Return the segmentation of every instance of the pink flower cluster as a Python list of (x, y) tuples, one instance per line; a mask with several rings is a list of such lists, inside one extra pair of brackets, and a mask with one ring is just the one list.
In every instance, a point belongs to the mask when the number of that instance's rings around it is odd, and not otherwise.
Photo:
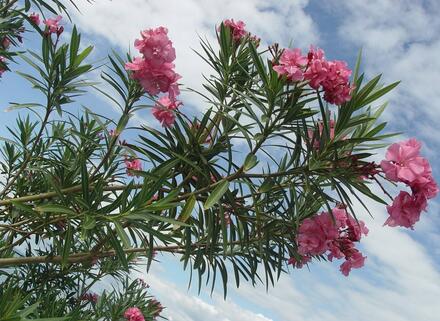
[(276, 65), (272, 68), (281, 76), (285, 76), (287, 80), (292, 82), (301, 81), (304, 79), (304, 70), (307, 65), (308, 61), (307, 57), (303, 56), (301, 53), (301, 49), (297, 48), (292, 49), (285, 49), (282, 54), (279, 60), (279, 65)]
[(228, 19), (224, 21), (223, 22), (224, 26), (229, 27), (232, 33), (233, 39), (238, 42), (244, 37), (248, 35), (248, 33), (245, 29), (245, 23), (239, 19), (236, 23), (233, 19)]
[[(240, 20), (236, 21), (233, 20), (235, 19), (228, 19), (223, 21), (224, 26), (229, 28), (232, 34), (233, 40), (237, 43), (241, 42), (242, 39), (248, 37), (252, 41), (258, 46), (260, 42), (260, 38), (256, 36), (251, 34), (250, 32), (246, 31), (245, 26), (246, 26), (244, 22)], [(217, 29), (220, 30), (220, 27)]]
[(39, 25), (40, 23), (40, 18), (39, 14), (34, 12), (34, 13), (31, 14), (30, 13), (29, 18), (34, 24)]
[(134, 176), (134, 174), (130, 171), (135, 170), (139, 171), (142, 170), (142, 164), (140, 160), (138, 159), (134, 159), (130, 160), (126, 159), (124, 162), (126, 166), (128, 176)]
[(147, 93), (151, 95), (157, 95), (161, 92), (166, 93), (168, 92), (171, 99), (175, 98), (179, 93), (177, 81), (181, 77), (174, 70), (174, 64), (172, 63), (176, 57), (175, 50), (170, 39), (167, 36), (168, 30), (162, 26), (158, 28), (145, 30), (141, 32), (142, 38), (135, 41), (135, 47), (144, 56), (135, 58), (132, 62), (126, 64), (126, 69), (133, 71), (133, 78), (139, 81)]
[(145, 319), (140, 309), (136, 307), (131, 307), (127, 309), (124, 314), (124, 319), (125, 317), (127, 321), (145, 321)]
[[(5, 36), (2, 38), (0, 38), (0, 46), (3, 50), (7, 50), (10, 48), (12, 39), (15, 38), (20, 42), (22, 42), (22, 38), (21, 34), (25, 31), (24, 27), (20, 27), (15, 31), (13, 35), (9, 36)], [(2, 74), (7, 70), (4, 66), (6, 62), (7, 60), (4, 56), (0, 56), (0, 63), (4, 64), (0, 66), (0, 77), (2, 77)], [(38, 21), (37, 25), (40, 22), (38, 14), (32, 13), (29, 17), (29, 19), (35, 23), (37, 23), (34, 21)]]
[(411, 188), (412, 194), (402, 190), (394, 200), (392, 206), (387, 206), (387, 210), (390, 216), (383, 225), (396, 226), (401, 226), (409, 228), (413, 228), (414, 224), (420, 219), (420, 215), (422, 211), (426, 210), (428, 199), (434, 198), (437, 194), (439, 189), (432, 175), (432, 170), (428, 160), (420, 155), (421, 143), (415, 139), (408, 140), (393, 144), (388, 149), (386, 155), (386, 159), (381, 162), (381, 167), (387, 178), (392, 181), (397, 182), (402, 182)]
[(173, 100), (167, 95), (160, 98), (156, 103), (152, 110), (152, 113), (155, 118), (161, 122), (162, 126), (166, 127), (170, 127), (174, 124), (175, 120), (175, 112), (182, 103), (177, 100)]
[(162, 26), (155, 29), (148, 29), (141, 32), (141, 39), (135, 40), (135, 47), (143, 56), (134, 58), (132, 62), (126, 63), (125, 68), (132, 71), (132, 77), (137, 80), (148, 94), (155, 96), (161, 93), (167, 93), (167, 95), (161, 98), (153, 109), (153, 115), (165, 126), (171, 126), (174, 122), (175, 116), (173, 111), (177, 109), (181, 103), (176, 101), (176, 97), (180, 94), (179, 88), (177, 82), (181, 77), (174, 70), (175, 65), (173, 63), (176, 57), (176, 53), (171, 41), (168, 37), (168, 30)]
[(291, 257), (289, 263), (297, 267), (301, 267), (310, 260), (311, 256), (327, 254), (329, 260), (335, 258), (340, 259), (345, 258), (345, 262), (340, 266), (340, 270), (346, 277), (352, 268), (359, 268), (363, 266), (365, 258), (355, 247), (354, 242), (359, 242), (362, 235), (368, 235), (368, 230), (363, 221), (357, 221), (342, 208), (336, 208), (332, 210), (332, 214), (325, 212), (306, 219), (302, 222), (299, 228), (297, 238), (298, 252), (301, 256), (301, 261)]
[(304, 78), (309, 81), (310, 86), (315, 89), (319, 89), (321, 85), (324, 91), (324, 99), (332, 104), (340, 105), (351, 99), (350, 95), (353, 88), (349, 82), (349, 78), (351, 75), (351, 71), (347, 66), (346, 62), (337, 60), (331, 61), (326, 60), (322, 49), (311, 47), (308, 56), (308, 68), (304, 74)]
[(2, 41), (1, 40), (1, 45), (5, 51), (6, 50), (9, 49), (11, 42), (9, 38), (8, 37), (4, 37)]
[[(64, 30), (64, 27), (59, 25), (60, 22), (62, 18), (63, 17), (59, 15), (57, 16), (49, 19), (43, 20), (43, 22), (46, 26), (46, 34), (51, 34), (55, 33), (59, 37)], [(35, 22), (39, 21), (39, 17), (33, 17), (35, 18), (30, 18)]]
[(272, 68), (281, 76), (285, 76), (288, 81), (294, 82), (307, 80), (312, 88), (317, 90), (322, 87), (324, 91), (324, 99), (331, 104), (341, 105), (345, 102), (350, 100), (353, 87), (349, 84), (349, 78), (351, 74), (351, 70), (347, 66), (345, 62), (337, 60), (332, 61), (326, 60), (323, 49), (311, 47), (307, 56), (303, 56), (298, 48), (284, 50), (279, 60), (279, 63)]

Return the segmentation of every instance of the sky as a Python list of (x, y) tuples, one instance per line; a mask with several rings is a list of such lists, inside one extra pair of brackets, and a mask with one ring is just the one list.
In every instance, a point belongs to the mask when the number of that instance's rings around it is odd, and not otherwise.
[[(96, 0), (92, 6), (77, 0), (82, 13), (74, 13), (73, 19), (85, 37), (84, 41), (96, 45), (92, 58), (99, 62), (113, 48), (123, 53), (130, 49), (140, 30), (162, 25), (167, 27), (177, 52), (176, 71), (182, 75), (181, 81), (186, 87), (201, 88), (202, 74), (209, 74), (209, 69), (193, 51), (199, 49), (198, 34), (213, 42), (215, 25), (227, 17), (245, 21), (248, 30), (262, 38), (264, 46), (276, 42), (285, 47), (291, 44), (306, 50), (312, 43), (324, 49), (328, 58), (346, 60), (352, 67), (359, 49), (363, 52), (363, 70), (369, 78), (381, 72), (385, 83), (402, 80), (398, 88), (385, 98), (391, 103), (383, 117), (389, 124), (389, 131), (405, 132), (403, 137), (416, 137), (423, 142), (423, 154), (430, 159), (436, 179), (440, 182), (440, 135), (436, 134), (440, 120), (440, 18), (440, 2), (436, 0), (429, 1), (385, 0), (326, 0), (221, 0)], [(364, 268), (352, 271), (348, 279), (339, 272), (337, 264), (315, 262), (308, 267), (282, 276), (275, 286), (267, 292), (264, 286), (253, 287), (249, 284), (242, 284), (238, 290), (230, 282), (228, 298), (224, 300), (220, 288), (211, 296), (207, 287), (198, 296), (196, 288), (187, 289), (188, 273), (182, 271), (178, 258), (158, 255), (159, 261), (148, 274), (141, 271), (134, 276), (142, 276), (151, 286), (151, 291), (167, 308), (163, 314), (173, 321), (269, 321), (319, 321), (323, 320), (354, 321), (411, 321), (415, 320), (434, 321), (439, 319), (440, 313), (440, 205), (438, 200), (434, 200), (413, 231), (401, 228), (382, 227), (387, 215), (385, 206), (369, 202), (368, 206), (374, 217), (370, 217), (359, 207), (359, 211), (371, 232), (361, 243), (363, 253), (368, 257)], [(15, 75), (10, 75), (10, 81), (0, 95), (0, 102), (26, 99)], [(188, 92), (183, 92), (184, 107), (195, 112), (203, 112), (207, 106), (201, 99)], [(87, 102), (100, 113), (106, 108), (117, 117), (110, 105), (99, 99), (93, 97)], [(154, 124), (150, 114), (138, 114), (134, 122)], [(3, 121), (8, 121), (13, 116), (8, 115)]]

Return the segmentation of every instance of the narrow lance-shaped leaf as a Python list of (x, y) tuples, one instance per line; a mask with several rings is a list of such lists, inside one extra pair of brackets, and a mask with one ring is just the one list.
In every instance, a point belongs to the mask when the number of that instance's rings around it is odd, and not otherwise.
[(258, 161), (257, 156), (251, 153), (249, 154), (248, 154), (245, 160), (243, 167), (244, 171), (247, 171), (255, 167), (258, 163)]
[(218, 202), (228, 189), (229, 187), (229, 181), (227, 180), (221, 180), (211, 193), (207, 199), (204, 204), (204, 208), (205, 210), (210, 208), (215, 204)]
[(196, 203), (196, 197), (193, 195), (191, 195), (186, 201), (186, 202), (180, 214), (180, 216), (178, 220), (182, 222), (186, 222), (191, 215)]

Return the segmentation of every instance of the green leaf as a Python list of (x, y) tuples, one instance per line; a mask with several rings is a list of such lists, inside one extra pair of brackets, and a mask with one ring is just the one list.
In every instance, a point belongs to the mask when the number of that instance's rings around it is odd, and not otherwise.
[(86, 215), (82, 225), (83, 229), (88, 230), (89, 230), (93, 229), (96, 225), (96, 221), (95, 217), (90, 215)]
[(34, 319), (23, 319), (26, 320), (43, 321), (66, 321), (72, 319), (69, 317), (60, 317), (58, 318), (50, 318)]
[[(358, 54), (354, 70), (353, 75), (353, 83), (356, 83), (358, 79), (359, 75), (359, 73), (362, 57), (362, 49), (360, 49)], [(356, 89), (357, 91), (357, 88)]]
[(359, 104), (358, 109), (359, 107), (367, 105), (383, 96), (384, 95), (389, 92), (393, 89), (398, 85), (399, 85), (400, 81), (397, 82), (395, 82), (385, 87), (373, 92), (365, 99)]
[(25, 204), (21, 202), (12, 201), (12, 204), (19, 209), (25, 212), (29, 213), (36, 214), (33, 207)]
[(29, 315), (35, 311), (38, 307), (39, 303), (38, 302), (26, 308), (20, 312), (20, 316), (23, 318), (27, 317)]
[(259, 188), (259, 192), (264, 193), (265, 193), (271, 190), (273, 187), (275, 183), (272, 178), (267, 178)]
[(208, 197), (204, 204), (204, 208), (205, 210), (210, 208), (215, 204), (216, 204), (229, 188), (229, 181), (227, 180), (221, 180), (217, 185)]
[(35, 208), (36, 211), (44, 213), (56, 213), (72, 215), (76, 215), (76, 212), (65, 206), (57, 204), (48, 204), (46, 205), (42, 205)]
[(123, 243), (125, 249), (126, 248), (131, 248), (131, 244), (128, 236), (121, 224), (118, 222), (114, 222), (116, 232)]
[(193, 195), (191, 195), (187, 200), (180, 214), (180, 216), (178, 220), (181, 222), (186, 222), (191, 215), (193, 210), (196, 203), (196, 197)]
[(67, 263), (67, 261), (70, 251), (71, 246), (73, 242), (73, 228), (69, 223), (69, 225), (66, 232), (65, 239), (62, 252), (62, 257), (61, 264), (62, 268), (66, 267)]
[(147, 214), (145, 215), (152, 218), (152, 219), (166, 223), (169, 223), (174, 225), (181, 226), (189, 227), (190, 225), (184, 223), (171, 218), (166, 217), (152, 214)]
[(75, 67), (79, 66), (84, 59), (90, 54), (93, 49), (93, 46), (90, 46), (85, 49), (75, 58), (74, 65)]
[(258, 160), (255, 154), (249, 153), (251, 154), (248, 154), (245, 160), (243, 167), (244, 171), (247, 171), (251, 169), (257, 165), (258, 164)]
[(129, 267), (127, 258), (126, 254), (119, 241), (114, 234), (110, 229), (109, 233), (111, 244), (115, 250), (118, 258), (125, 269), (126, 270), (128, 271)]

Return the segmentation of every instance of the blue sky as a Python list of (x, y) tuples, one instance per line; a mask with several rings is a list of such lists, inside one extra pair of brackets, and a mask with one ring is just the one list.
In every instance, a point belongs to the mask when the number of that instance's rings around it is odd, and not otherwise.
[[(363, 48), (364, 58), (363, 70), (370, 77), (382, 72), (386, 83), (402, 79), (402, 84), (386, 98), (391, 104), (383, 118), (389, 122), (389, 131), (405, 131), (405, 137), (417, 137), (424, 142), (423, 153), (430, 159), (435, 175), (439, 182), (440, 137), (437, 133), (440, 122), (440, 87), (438, 79), (440, 74), (440, 1), (374, 0), (370, 1), (352, 0), (309, 1), (305, 0), (225, 0), (221, 1), (181, 0), (97, 0), (93, 6), (80, 2), (82, 14), (74, 14), (74, 20), (85, 35), (84, 41), (97, 45), (92, 59), (101, 60), (113, 47), (123, 52), (129, 49), (140, 30), (161, 25), (168, 27), (177, 52), (176, 69), (183, 77), (181, 82), (189, 87), (200, 88), (201, 75), (210, 71), (190, 49), (198, 47), (197, 33), (214, 40), (214, 25), (226, 18), (241, 19), (247, 23), (248, 30), (260, 36), (267, 43), (278, 42), (286, 47), (290, 42), (306, 50), (311, 43), (324, 48), (329, 58), (347, 60), (351, 67), (359, 49)], [(236, 291), (230, 283), (230, 294), (225, 302), (219, 290), (210, 298), (209, 289), (203, 289), (201, 296), (197, 296), (195, 287), (187, 291), (188, 274), (182, 272), (177, 259), (159, 255), (160, 264), (154, 265), (150, 274), (142, 276), (151, 284), (153, 292), (168, 308), (164, 314), (174, 321), (240, 321), (253, 320), (295, 321), (336, 320), (343, 321), (384, 320), (388, 321), (439, 320), (440, 310), (437, 300), (440, 296), (440, 226), (439, 203), (434, 200), (414, 231), (397, 228), (381, 227), (386, 217), (386, 209), (378, 204), (368, 203), (374, 219), (358, 208), (371, 232), (362, 242), (363, 251), (368, 257), (364, 269), (353, 271), (347, 279), (338, 270), (338, 264), (314, 263), (310, 267), (282, 277), (275, 288), (266, 293), (264, 286), (255, 289), (245, 283)], [(3, 109), (8, 101), (26, 101), (35, 97), (27, 91), (28, 86), (12, 74), (7, 74), (0, 88), (0, 102)], [(105, 101), (90, 94), (85, 102), (96, 111), (117, 117), (116, 111)], [(206, 105), (191, 93), (183, 93), (182, 98), (188, 111), (203, 111)], [(156, 124), (147, 112), (134, 118), (133, 122)], [(16, 113), (7, 113), (2, 119), (5, 124), (10, 124)], [(0, 134), (5, 135), (3, 125)]]

